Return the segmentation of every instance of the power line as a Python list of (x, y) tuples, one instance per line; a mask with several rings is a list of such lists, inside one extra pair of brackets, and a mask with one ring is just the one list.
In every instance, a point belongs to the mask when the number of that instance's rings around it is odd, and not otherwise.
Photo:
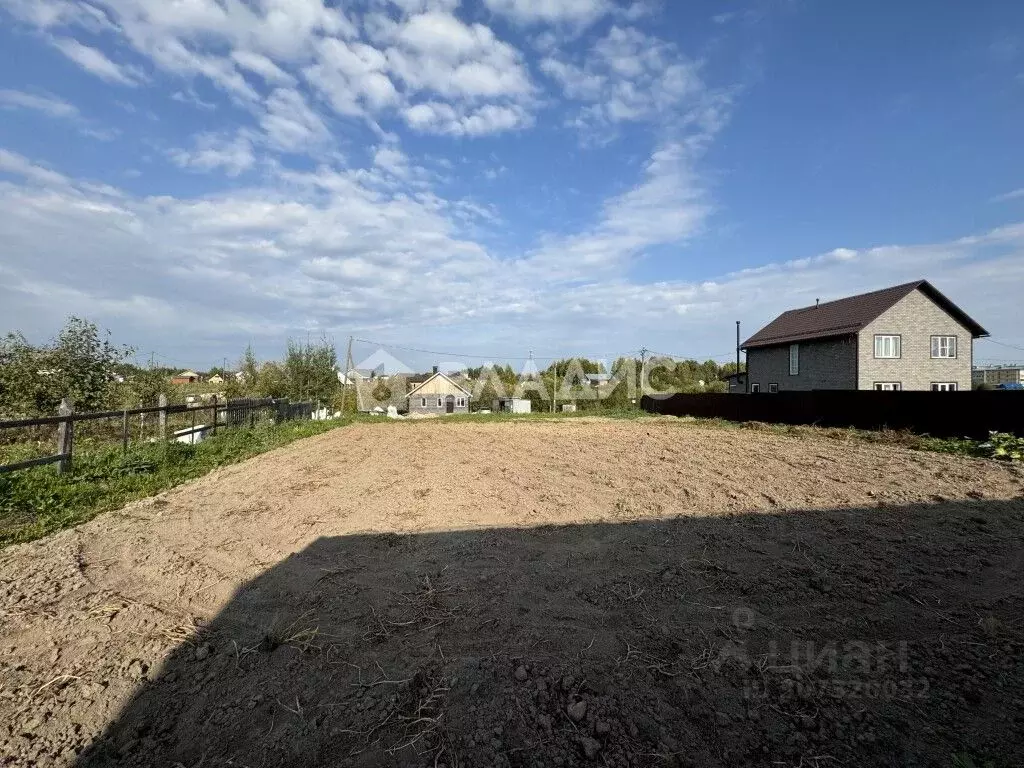
[(666, 357), (678, 360), (715, 360), (719, 358), (726, 357), (731, 358), (735, 351), (714, 355), (681, 355), (665, 353), (650, 350), (646, 350), (650, 355), (660, 357)]
[(377, 346), (383, 348), (433, 355), (444, 357), (487, 360), (513, 360), (518, 361), (541, 360), (558, 360), (583, 357), (611, 358), (631, 356), (631, 353), (612, 355), (601, 354), (592, 356), (576, 354), (570, 355), (543, 356), (533, 355), (526, 357), (517, 357), (500, 354), (485, 355), (438, 351), (411, 347), (358, 338), (354, 338), (353, 341)]
[(1024, 352), (1024, 347), (1017, 346), (1015, 345), (997, 341), (991, 338), (987, 338), (980, 341), (987, 341), (997, 345), (1013, 349)]

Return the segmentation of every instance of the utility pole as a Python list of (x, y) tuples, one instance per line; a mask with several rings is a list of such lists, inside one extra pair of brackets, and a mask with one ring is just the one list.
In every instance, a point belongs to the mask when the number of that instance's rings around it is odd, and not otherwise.
[(641, 403), (644, 392), (645, 376), (645, 365), (646, 357), (650, 350), (645, 347), (643, 347), (639, 350), (641, 358), (640, 379), (640, 391)]
[(740, 347), (741, 343), (741, 321), (737, 320), (736, 323), (736, 372), (738, 375), (741, 371), (741, 351)]
[(352, 345), (353, 339), (350, 335), (348, 343), (344, 373), (342, 400), (342, 415), (344, 418), (347, 398), (347, 393), (349, 374), (351, 370), (352, 362)]
[(555, 360), (552, 365), (552, 389), (551, 410), (552, 414), (556, 412), (557, 383), (558, 383), (557, 366), (557, 360)]

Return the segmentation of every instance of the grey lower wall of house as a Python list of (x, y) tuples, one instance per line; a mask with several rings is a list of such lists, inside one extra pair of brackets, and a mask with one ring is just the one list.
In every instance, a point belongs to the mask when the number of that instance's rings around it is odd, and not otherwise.
[(808, 391), (818, 389), (855, 389), (857, 382), (856, 368), (857, 362), (857, 348), (856, 337), (850, 336), (841, 338), (799, 343), (799, 373), (790, 376), (790, 344), (750, 349), (746, 352), (749, 385), (759, 384), (761, 393), (768, 393), (770, 384), (778, 384), (779, 391)]
[(739, 394), (746, 393), (747, 389), (746, 375), (737, 376), (731, 377), (727, 380), (728, 392), (732, 394)]
[[(898, 382), (904, 391), (929, 390), (935, 383), (956, 383), (959, 390), (969, 390), (972, 385), (972, 366), (973, 340), (970, 331), (922, 292), (914, 291), (880, 316), (861, 331), (859, 349), (859, 389), (872, 389), (876, 383)], [(901, 336), (901, 355), (900, 359), (879, 359), (874, 357), (874, 339), (877, 334)], [(957, 336), (957, 357), (953, 359), (932, 359), (931, 354), (931, 336)]]
[[(447, 412), (443, 397), (441, 398), (442, 404), (438, 407), (438, 397), (426, 397), (426, 405), (422, 405), (422, 398), (416, 397), (410, 398), (408, 406), (408, 413), (413, 414), (443, 414)], [(469, 398), (464, 399), (465, 405), (459, 406), (457, 397), (453, 413), (469, 413)]]

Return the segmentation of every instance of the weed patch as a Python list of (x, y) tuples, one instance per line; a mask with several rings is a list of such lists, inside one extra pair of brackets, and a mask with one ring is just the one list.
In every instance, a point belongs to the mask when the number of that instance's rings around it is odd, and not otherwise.
[(251, 428), (226, 430), (195, 445), (172, 442), (139, 444), (124, 452), (121, 447), (77, 442), (72, 473), (60, 476), (52, 465), (0, 476), (0, 547), (40, 538), (56, 531), (82, 523), (103, 512), (202, 476), (219, 467), (239, 462), (302, 438), (312, 436), (350, 422), (343, 420), (290, 422), (282, 424), (261, 424)]

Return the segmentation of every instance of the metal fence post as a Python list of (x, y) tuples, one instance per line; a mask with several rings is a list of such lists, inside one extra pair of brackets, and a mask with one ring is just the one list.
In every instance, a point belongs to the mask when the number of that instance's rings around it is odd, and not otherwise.
[(129, 416), (128, 409), (124, 409), (122, 424), (122, 433), (123, 453), (127, 453), (129, 442)]
[(213, 396), (213, 416), (212, 435), (216, 437), (217, 431), (217, 424), (219, 416), (218, 411), (218, 397), (215, 393)]
[(167, 410), (168, 400), (166, 394), (161, 393), (158, 400), (158, 404), (161, 410), (159, 411), (158, 418), (159, 436), (162, 441), (166, 440), (167, 424)]
[(58, 474), (70, 473), (72, 467), (73, 437), (74, 428), (72, 419), (73, 407), (69, 399), (65, 398), (61, 401), (58, 411), (58, 416), (69, 417), (58, 424), (57, 439), (57, 451), (61, 458), (58, 464)]

